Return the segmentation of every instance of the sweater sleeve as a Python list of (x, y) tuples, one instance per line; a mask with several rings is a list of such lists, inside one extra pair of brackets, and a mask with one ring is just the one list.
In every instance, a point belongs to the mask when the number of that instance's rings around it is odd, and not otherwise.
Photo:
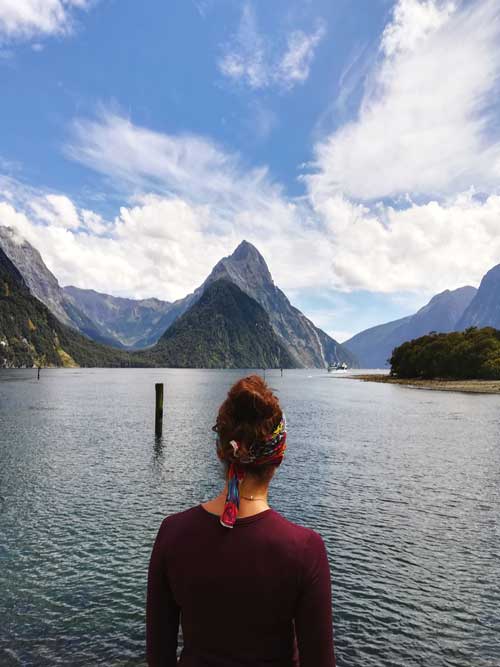
[(176, 651), (177, 652), (180, 609), (174, 598), (168, 581), (165, 563), (164, 544), (164, 532), (167, 526), (163, 523), (157, 535), (150, 559), (148, 574), (146, 614), (146, 630), (147, 660), (149, 667), (174, 667), (177, 663)]
[(330, 570), (325, 546), (322, 538), (317, 532), (312, 532), (306, 543), (302, 568), (303, 573), (296, 611), (295, 624), (300, 660), (300, 667), (335, 667), (335, 657), (334, 653)]

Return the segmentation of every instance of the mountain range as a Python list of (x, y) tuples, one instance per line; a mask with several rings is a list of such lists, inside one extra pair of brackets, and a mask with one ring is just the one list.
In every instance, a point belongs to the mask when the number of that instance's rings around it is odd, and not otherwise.
[[(466, 329), (463, 318), (465, 313), (475, 300), (480, 292), (470, 285), (450, 291), (448, 290), (434, 296), (428, 303), (414, 314), (406, 317), (370, 328), (359, 333), (348, 340), (344, 344), (358, 359), (363, 368), (383, 368), (387, 366), (393, 349), (404, 342), (417, 338), (433, 331), (441, 333)], [(479, 326), (487, 326), (482, 322)]]
[[(231, 255), (220, 260), (205, 281), (192, 293), (174, 302), (152, 299), (138, 300), (121, 298), (71, 286), (61, 287), (55, 277), (47, 268), (37, 250), (8, 227), (0, 227), (0, 247), (18, 270), (31, 295), (44, 304), (60, 324), (77, 331), (93, 341), (124, 350), (144, 350), (144, 355), (135, 352), (128, 357), (131, 364), (182, 366), (217, 363), (258, 367), (264, 363), (294, 367), (322, 367), (331, 362), (345, 362), (355, 367), (358, 361), (348, 350), (317, 327), (297, 309), (291, 305), (285, 294), (275, 285), (264, 259), (253, 245), (244, 240)], [(265, 345), (258, 345), (252, 334), (217, 339), (218, 351), (201, 355), (195, 351), (196, 345), (213, 343), (214, 320), (226, 326), (221, 299), (213, 296), (225, 293), (235, 307), (232, 312), (240, 324), (250, 326), (250, 313), (258, 326), (248, 330), (266, 336)], [(217, 288), (209, 300), (200, 300), (215, 283)], [(186, 319), (181, 319), (199, 303), (203, 313), (201, 318), (199, 307)], [(262, 319), (262, 311), (269, 320), (269, 329)], [(176, 336), (184, 341), (181, 347), (174, 340)], [(237, 288), (238, 292), (227, 287), (227, 283)], [(256, 304), (250, 309), (248, 298)], [(180, 325), (169, 330), (178, 320)], [(192, 356), (189, 360), (186, 353), (188, 349)], [(225, 340), (226, 350), (221, 349)]]
[[(443, 333), (464, 330), (471, 326), (500, 328), (500, 264), (485, 274), (478, 289), (467, 286), (437, 294), (415, 314), (369, 328), (340, 344), (319, 328), (294, 306), (274, 282), (264, 258), (252, 244), (242, 241), (232, 254), (219, 260), (202, 284), (184, 298), (171, 302), (155, 298), (135, 299), (119, 297), (73, 286), (62, 287), (46, 266), (39, 252), (11, 228), (0, 226), (1, 263), (5, 275), (10, 274), (11, 293), (16, 283), (20, 311), (27, 306), (27, 295), (46, 308), (44, 315), (32, 300), (29, 305), (57, 337), (42, 353), (29, 355), (25, 352), (37, 337), (30, 327), (36, 323), (29, 316), (14, 334), (11, 324), (7, 327), (5, 294), (0, 315), (0, 353), (5, 353), (8, 330), (15, 340), (8, 357), (4, 354), (4, 365), (38, 363), (43, 354), (54, 366), (65, 361), (70, 365), (111, 365), (201, 367), (258, 367), (265, 366), (302, 367), (322, 367), (333, 362), (345, 362), (351, 367), (386, 368), (393, 349), (405, 341), (414, 339), (432, 331)], [(75, 354), (59, 355), (57, 342), (62, 340)], [(10, 321), (22, 322), (22, 317), (16, 319), (11, 299), (8, 309)], [(18, 340), (25, 340), (24, 347), (16, 345)]]
[(422, 308), (412, 315), (364, 330), (343, 343), (357, 358), (362, 368), (383, 368), (387, 366), (393, 349), (402, 343), (419, 337), (431, 332), (444, 333), (455, 331), (463, 331), (470, 327), (484, 328), (489, 326), (500, 330), (500, 263), (492, 268), (483, 276), (478, 289), (470, 286), (466, 286), (453, 290), (448, 290), (436, 295)]

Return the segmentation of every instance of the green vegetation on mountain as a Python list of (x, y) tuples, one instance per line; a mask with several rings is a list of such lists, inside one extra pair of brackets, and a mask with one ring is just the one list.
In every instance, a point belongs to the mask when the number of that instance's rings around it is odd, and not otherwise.
[(500, 331), (491, 327), (479, 329), (472, 327), (462, 332), (455, 332), (443, 334), (433, 333), (402, 344), (394, 350), (391, 359), (391, 375), (399, 378), (446, 379), (500, 379)]
[(169, 328), (154, 347), (147, 351), (134, 353), (134, 359), (144, 358), (160, 366), (167, 366), (201, 368), (250, 368), (273, 367), (296, 367), (296, 363), (274, 332), (267, 314), (260, 304), (246, 294), (233, 283), (227, 280), (217, 280), (207, 287), (198, 301)]
[(0, 249), (0, 367), (62, 366), (66, 367), (87, 366), (97, 366), (104, 367), (129, 365), (129, 357), (126, 353), (95, 343), (59, 322), (44, 304), (32, 296), (21, 274), (4, 252)]

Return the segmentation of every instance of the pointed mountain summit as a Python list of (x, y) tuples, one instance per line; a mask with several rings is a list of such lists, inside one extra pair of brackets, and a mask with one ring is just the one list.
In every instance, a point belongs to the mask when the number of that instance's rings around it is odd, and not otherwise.
[(176, 300), (161, 321), (165, 331), (184, 313), (199, 300), (206, 289), (213, 283), (221, 279), (230, 281), (259, 303), (268, 314), (272, 328), (296, 365), (300, 367), (323, 367), (330, 362), (345, 362), (351, 366), (358, 366), (356, 358), (352, 353), (317, 327), (297, 309), (291, 305), (287, 297), (275, 284), (266, 262), (256, 247), (244, 239), (231, 255), (223, 258), (217, 263), (205, 281), (192, 293), (182, 299)]
[(458, 323), (460, 331), (472, 326), (480, 328), (490, 326), (500, 330), (500, 264), (490, 269), (483, 277), (477, 292), (460, 319)]
[(364, 368), (383, 368), (387, 366), (387, 361), (390, 357), (394, 348), (405, 342), (419, 337), (434, 331), (440, 333), (445, 333), (459, 329), (459, 321), (462, 315), (473, 299), (477, 290), (469, 285), (452, 291), (446, 290), (435, 296), (415, 314), (393, 321), (370, 328), (359, 333), (343, 344), (354, 353)]
[(230, 280), (242, 288), (252, 289), (255, 291), (261, 289), (268, 289), (275, 286), (271, 274), (263, 257), (257, 249), (257, 248), (245, 240), (243, 240), (231, 255), (220, 260), (215, 266), (205, 283), (220, 279), (225, 278)]
[(220, 260), (200, 288), (181, 302), (183, 307), (186, 302), (190, 306), (211, 283), (222, 278), (232, 282), (261, 305), (270, 317), (270, 324), (298, 367), (324, 367), (331, 362), (345, 362), (351, 366), (357, 366), (357, 361), (354, 355), (316, 326), (296, 308), (292, 305), (284, 293), (275, 285), (265, 260), (255, 246), (244, 239), (231, 255)]

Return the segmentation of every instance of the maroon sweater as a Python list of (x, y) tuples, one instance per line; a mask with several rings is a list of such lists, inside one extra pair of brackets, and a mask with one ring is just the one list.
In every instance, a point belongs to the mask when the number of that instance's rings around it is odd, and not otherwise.
[[(250, 667), (335, 667), (333, 642), (330, 571), (325, 546), (321, 536), (313, 530), (294, 524), (272, 509), (238, 520), (231, 530), (219, 524), (219, 517), (199, 505), (164, 519), (154, 544), (149, 567), (147, 601), (147, 658), (150, 667)], [(179, 663), (176, 657), (179, 617), (182, 625), (183, 647)]]

